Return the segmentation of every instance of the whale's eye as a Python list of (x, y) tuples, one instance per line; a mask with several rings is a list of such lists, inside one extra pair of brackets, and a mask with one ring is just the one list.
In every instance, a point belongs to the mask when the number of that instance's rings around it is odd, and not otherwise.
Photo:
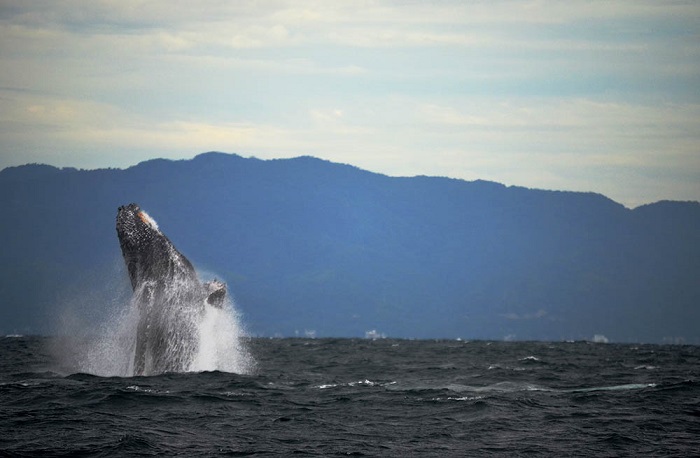
[(158, 230), (158, 226), (156, 222), (145, 212), (140, 210), (137, 214), (140, 219), (146, 224), (153, 228), (153, 229)]

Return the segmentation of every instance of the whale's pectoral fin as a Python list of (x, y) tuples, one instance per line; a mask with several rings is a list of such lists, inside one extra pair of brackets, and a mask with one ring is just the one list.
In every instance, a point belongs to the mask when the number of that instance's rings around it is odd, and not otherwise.
[(221, 308), (223, 305), (226, 293), (226, 284), (217, 280), (215, 280), (208, 282), (204, 283), (207, 295), (207, 303), (213, 306)]

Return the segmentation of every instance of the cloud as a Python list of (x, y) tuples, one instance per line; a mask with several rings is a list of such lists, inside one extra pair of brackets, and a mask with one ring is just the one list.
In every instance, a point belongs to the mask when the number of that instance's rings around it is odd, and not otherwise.
[[(585, 176), (617, 178), (669, 173), (682, 174), (684, 169), (700, 179), (700, 155), (697, 148), (699, 139), (700, 104), (641, 104), (573, 98), (569, 99), (528, 99), (506, 100), (496, 103), (489, 98), (479, 103), (472, 98), (459, 109), (451, 106), (425, 104), (419, 109), (427, 125), (436, 137), (453, 139), (445, 147), (452, 155), (461, 150), (472, 168), (479, 167), (481, 173), (514, 184), (534, 186), (546, 174), (551, 185), (558, 189), (599, 190), (617, 198), (625, 193), (612, 182), (606, 185), (581, 178)], [(685, 195), (689, 198), (699, 190), (686, 187)], [(582, 177), (575, 178), (576, 170)], [(652, 185), (645, 179), (644, 186)]]
[(394, 175), (427, 174), (486, 179), (534, 187), (599, 191), (632, 205), (660, 198), (700, 198), (700, 92), (700, 41), (696, 40), (700, 9), (695, 2), (622, 1), (613, 3), (580, 1), (408, 2), (380, 1), (356, 2), (297, 1), (183, 2), (126, 2), (38, 2), (4, 1), (0, 11), (0, 149), (0, 167), (32, 160), (73, 166), (125, 166), (149, 157), (190, 157), (198, 152), (217, 149), (270, 158), (310, 154)]

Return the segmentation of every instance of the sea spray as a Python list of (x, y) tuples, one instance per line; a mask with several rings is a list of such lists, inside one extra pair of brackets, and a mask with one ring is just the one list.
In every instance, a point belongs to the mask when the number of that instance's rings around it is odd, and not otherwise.
[[(178, 299), (169, 303), (169, 307), (157, 313), (158, 325), (168, 329), (163, 351), (182, 360), (177, 372), (219, 371), (237, 373), (248, 373), (254, 368), (254, 362), (243, 342), (244, 334), (238, 313), (229, 299), (220, 309), (204, 304), (182, 303), (192, 299), (178, 290), (183, 286), (174, 283), (165, 294)], [(141, 292), (136, 292), (128, 303), (119, 308), (100, 326), (98, 334), (82, 339), (82, 357), (78, 358), (77, 371), (102, 376), (134, 376), (137, 336), (143, 329), (138, 329), (146, 313)]]
[(199, 341), (199, 347), (190, 367), (191, 371), (211, 371), (216, 370), (237, 373), (249, 373), (253, 367), (253, 361), (242, 341), (243, 334), (238, 316), (232, 304), (226, 304), (223, 308), (205, 307), (204, 312), (198, 325)]
[(138, 308), (132, 303), (118, 310), (101, 325), (97, 334), (83, 339), (84, 355), (78, 362), (77, 369), (81, 372), (102, 376), (120, 376), (124, 377), (133, 376), (134, 372), (134, 362), (135, 342), (140, 314)]

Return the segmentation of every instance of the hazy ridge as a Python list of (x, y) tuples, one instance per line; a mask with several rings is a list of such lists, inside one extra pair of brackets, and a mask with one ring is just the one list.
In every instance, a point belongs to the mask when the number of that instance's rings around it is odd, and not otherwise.
[(617, 341), (700, 341), (700, 203), (663, 201), (630, 210), (600, 194), (534, 190), (482, 181), (471, 182), (437, 177), (394, 178), (309, 157), (266, 161), (219, 153), (207, 153), (185, 161), (151, 160), (126, 169), (76, 170), (34, 164), (0, 170), (0, 236), (4, 246), (0, 253), (0, 333), (58, 333), (68, 309), (87, 326), (95, 325), (129, 296), (114, 225), (117, 206), (136, 201), (157, 220), (163, 232), (200, 268), (226, 280), (251, 334), (290, 335), (314, 330), (317, 336), (360, 336), (372, 329), (393, 337), (504, 338), (551, 340), (591, 338), (596, 333)]

